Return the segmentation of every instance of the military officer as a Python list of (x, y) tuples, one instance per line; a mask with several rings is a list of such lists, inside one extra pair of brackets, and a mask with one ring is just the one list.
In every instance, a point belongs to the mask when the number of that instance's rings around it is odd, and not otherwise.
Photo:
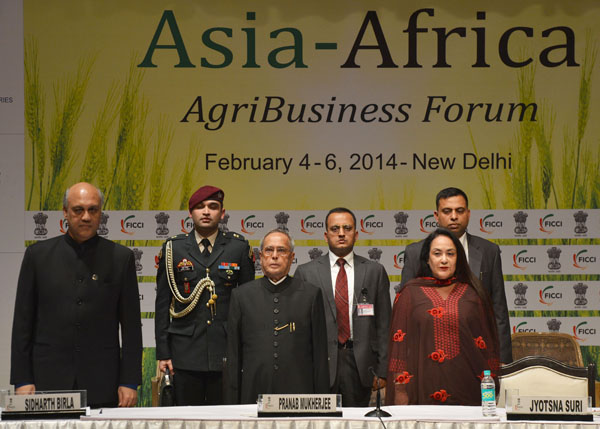
[(162, 248), (159, 259), (155, 313), (156, 354), (161, 372), (168, 368), (174, 375), (176, 405), (223, 404), (222, 380), (223, 362), (226, 354), (228, 309), (232, 289), (254, 279), (254, 267), (252, 250), (245, 238), (235, 232), (223, 232), (219, 230), (219, 223), (226, 213), (223, 207), (224, 192), (215, 186), (202, 186), (189, 198), (189, 212), (194, 224), (194, 231), (167, 239)]

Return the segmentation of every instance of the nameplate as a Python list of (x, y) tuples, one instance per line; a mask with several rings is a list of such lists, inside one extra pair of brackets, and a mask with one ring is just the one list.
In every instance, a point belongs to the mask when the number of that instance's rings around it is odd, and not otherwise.
[(4, 412), (54, 412), (71, 411), (81, 409), (81, 396), (79, 392), (64, 392), (60, 393), (45, 393), (22, 395), (7, 395), (4, 399)]
[(338, 399), (338, 395), (334, 394), (265, 394), (259, 395), (258, 408), (258, 417), (269, 417), (304, 416), (342, 416), (341, 408), (337, 406)]
[(525, 396), (519, 396), (513, 399), (512, 411), (507, 411), (507, 420), (572, 420), (593, 421), (593, 416), (588, 409), (588, 397), (567, 397)]

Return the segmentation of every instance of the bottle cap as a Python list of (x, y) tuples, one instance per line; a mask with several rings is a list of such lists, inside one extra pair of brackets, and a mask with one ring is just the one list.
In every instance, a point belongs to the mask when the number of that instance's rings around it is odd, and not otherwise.
[(490, 376), (491, 374), (490, 370), (484, 370), (484, 376)]

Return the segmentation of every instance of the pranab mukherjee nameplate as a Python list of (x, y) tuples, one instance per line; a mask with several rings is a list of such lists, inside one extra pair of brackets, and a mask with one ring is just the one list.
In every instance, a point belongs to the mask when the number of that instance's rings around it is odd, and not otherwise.
[(331, 394), (263, 394), (258, 396), (258, 417), (265, 417), (312, 416), (342, 416), (341, 405), (341, 395)]
[(584, 421), (593, 421), (593, 416), (588, 409), (588, 397), (575, 397), (517, 396), (512, 399), (512, 408), (507, 403), (507, 420), (561, 420)]

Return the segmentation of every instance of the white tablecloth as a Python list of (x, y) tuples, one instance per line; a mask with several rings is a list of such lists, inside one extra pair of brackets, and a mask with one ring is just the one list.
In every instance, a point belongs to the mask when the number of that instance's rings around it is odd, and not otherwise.
[[(79, 420), (13, 421), (0, 422), (0, 429), (371, 429), (384, 428), (379, 419), (363, 417), (370, 408), (345, 408), (341, 417), (257, 418), (257, 405), (242, 405), (240, 406), (221, 406), (113, 409), (92, 410), (91, 414)], [(600, 419), (596, 418), (594, 422), (507, 422), (504, 410), (499, 408), (497, 417), (488, 418), (481, 416), (481, 407), (447, 406), (385, 406), (385, 410), (391, 413), (393, 417), (383, 418), (386, 429), (575, 429), (600, 427)]]

